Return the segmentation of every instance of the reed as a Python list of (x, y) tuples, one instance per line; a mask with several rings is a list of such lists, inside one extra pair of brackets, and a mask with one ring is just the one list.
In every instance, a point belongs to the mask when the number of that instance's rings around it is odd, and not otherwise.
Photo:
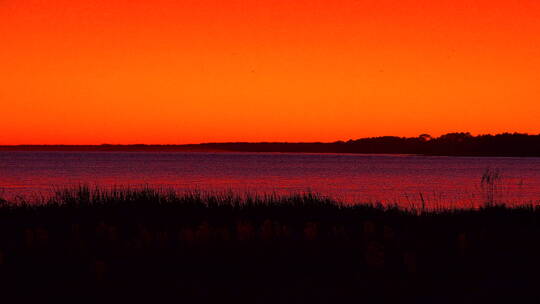
[[(497, 300), (497, 291), (518, 292), (522, 295), (536, 295), (533, 283), (539, 270), (540, 209), (533, 205), (507, 207), (502, 204), (488, 204), (475, 209), (405, 209), (377, 204), (345, 204), (314, 193), (302, 193), (291, 195), (235, 193), (231, 192), (213, 193), (193, 191), (179, 193), (168, 189), (115, 187), (108, 189), (83, 186), (58, 190), (51, 197), (0, 204), (0, 285), (5, 295), (11, 293), (42, 301), (45, 292), (67, 296), (96, 295), (102, 302), (106, 293), (126, 301), (155, 300), (161, 296), (191, 303), (195, 300), (276, 303), (288, 298), (311, 302), (395, 300), (428, 303), (443, 296), (448, 302), (471, 299), (469, 291), (474, 289), (482, 300)], [(493, 292), (493, 280), (501, 289)]]

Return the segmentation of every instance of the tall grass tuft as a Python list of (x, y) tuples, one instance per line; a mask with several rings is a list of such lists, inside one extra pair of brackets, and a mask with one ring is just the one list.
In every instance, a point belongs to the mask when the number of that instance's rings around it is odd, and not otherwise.
[(484, 172), (481, 178), (481, 183), (480, 183), (483, 193), (485, 200), (485, 204), (488, 206), (493, 206), (498, 204), (497, 199), (501, 192), (502, 188), (502, 175), (499, 169), (495, 169), (487, 168)]

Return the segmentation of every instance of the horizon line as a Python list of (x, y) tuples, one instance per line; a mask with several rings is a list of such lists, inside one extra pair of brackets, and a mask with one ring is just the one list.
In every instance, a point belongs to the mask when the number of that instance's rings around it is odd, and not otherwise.
[(0, 144), (0, 147), (99, 147), (122, 146), (193, 146), (211, 144), (328, 144), (337, 143), (367, 139), (388, 138), (419, 138), (423, 136), (426, 136), (430, 138), (435, 139), (451, 134), (465, 134), (473, 137), (490, 136), (512, 135), (535, 136), (540, 136), (540, 133), (536, 134), (523, 133), (519, 132), (505, 132), (492, 134), (490, 133), (483, 133), (473, 134), (469, 132), (449, 132), (439, 136), (433, 137), (427, 133), (423, 133), (417, 136), (406, 136), (388, 135), (376, 136), (362, 137), (354, 139), (351, 138), (346, 140), (341, 139), (332, 141), (230, 141), (210, 142), (188, 143), (181, 144), (177, 143), (118, 143), (82, 144), (65, 144), (61, 143), (51, 144)]

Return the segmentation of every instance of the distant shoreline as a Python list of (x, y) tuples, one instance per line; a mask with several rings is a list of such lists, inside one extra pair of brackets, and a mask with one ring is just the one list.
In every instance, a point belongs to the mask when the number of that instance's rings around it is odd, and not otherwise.
[(27, 151), (59, 152), (121, 152), (125, 151), (126, 152), (234, 152), (224, 150), (204, 148), (205, 147), (196, 147), (199, 145), (5, 145), (0, 147), (0, 151), (18, 151), (22, 152)]
[(0, 146), (0, 151), (73, 151), (132, 152), (255, 152), (308, 153), (367, 154), (386, 154), (440, 156), (481, 156), (504, 157), (540, 157), (540, 135), (532, 135), (516, 133), (506, 133), (494, 135), (482, 135), (474, 136), (469, 133), (449, 133), (436, 138), (423, 134), (417, 137), (399, 137), (391, 136), (364, 138), (354, 140), (330, 142), (241, 142), (207, 143), (175, 145), (148, 145), (144, 144), (118, 145), (105, 144), (101, 145), (6, 145)]

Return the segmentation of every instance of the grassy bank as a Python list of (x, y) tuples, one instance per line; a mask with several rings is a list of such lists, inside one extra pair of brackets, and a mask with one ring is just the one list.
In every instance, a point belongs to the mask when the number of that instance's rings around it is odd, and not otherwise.
[(0, 287), (3, 293), (29, 299), (42, 299), (49, 296), (62, 296), (64, 300), (91, 301), (134, 301), (173, 298), (190, 302), (206, 302), (227, 301), (265, 303), (372, 301), (395, 300), (410, 302), (442, 303), (466, 302), (537, 297), (535, 287), (540, 268), (540, 209), (532, 206), (513, 207), (491, 206), (473, 210), (438, 210), (429, 212), (370, 205), (345, 205), (315, 194), (251, 196), (231, 193), (209, 194), (197, 192), (181, 193), (151, 189), (92, 189), (82, 187), (75, 189), (59, 190), (54, 196), (31, 202), (0, 203)]

